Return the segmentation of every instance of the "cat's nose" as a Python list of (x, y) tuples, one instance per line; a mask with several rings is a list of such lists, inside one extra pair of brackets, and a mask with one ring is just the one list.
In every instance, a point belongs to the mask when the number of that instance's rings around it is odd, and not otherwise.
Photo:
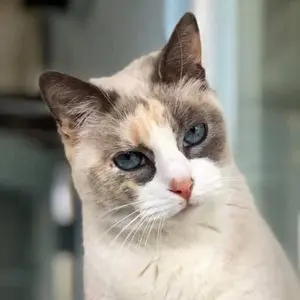
[(193, 185), (193, 180), (192, 178), (180, 179), (173, 178), (170, 183), (169, 190), (174, 193), (179, 195), (183, 198), (188, 201), (190, 199), (192, 191)]

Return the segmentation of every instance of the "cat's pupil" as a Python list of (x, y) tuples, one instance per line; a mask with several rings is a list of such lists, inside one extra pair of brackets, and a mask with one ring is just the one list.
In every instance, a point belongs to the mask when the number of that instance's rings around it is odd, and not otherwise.
[(128, 153), (124, 154), (124, 159), (126, 160), (130, 160), (131, 157), (134, 157), (132, 154), (132, 156)]
[(184, 145), (185, 147), (189, 147), (197, 145), (204, 141), (205, 137), (206, 139), (207, 132), (206, 125), (204, 124), (199, 124), (192, 127), (185, 133), (184, 138)]

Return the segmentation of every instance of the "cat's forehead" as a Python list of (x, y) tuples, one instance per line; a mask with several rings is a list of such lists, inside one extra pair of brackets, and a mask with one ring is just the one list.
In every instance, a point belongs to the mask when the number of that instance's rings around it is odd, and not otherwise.
[(134, 110), (132, 114), (127, 115), (127, 117), (123, 120), (120, 128), (122, 129), (122, 135), (125, 140), (131, 144), (136, 145), (143, 145), (151, 148), (151, 135), (154, 128), (171, 128), (171, 124), (169, 115), (167, 107), (163, 103), (158, 100), (153, 98), (145, 102), (138, 103)]
[[(109, 120), (113, 120), (112, 124), (113, 130), (122, 144), (137, 146), (141, 144), (151, 148), (150, 144), (151, 130), (155, 127), (176, 131), (178, 126), (182, 128), (186, 124), (190, 125), (193, 121), (204, 121), (204, 115), (220, 115), (219, 106), (213, 92), (209, 89), (202, 89), (202, 82), (198, 80), (184, 80), (180, 81), (175, 84), (164, 84), (155, 82), (153, 75), (157, 53), (152, 53), (134, 61), (121, 71), (111, 76), (90, 80), (91, 83), (108, 92), (108, 97), (112, 92), (115, 96), (110, 99), (113, 103), (112, 109)], [(104, 136), (108, 139), (110, 132)], [(106, 126), (105, 122), (100, 123)]]

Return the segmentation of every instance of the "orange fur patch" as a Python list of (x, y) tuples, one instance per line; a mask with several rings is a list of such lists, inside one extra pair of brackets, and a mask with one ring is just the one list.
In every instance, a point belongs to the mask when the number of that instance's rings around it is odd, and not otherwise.
[(167, 119), (165, 113), (164, 115), (165, 110), (164, 106), (158, 101), (154, 99), (150, 99), (147, 106), (140, 104), (136, 109), (134, 114), (129, 116), (126, 121), (125, 130), (125, 135), (128, 141), (135, 145), (139, 145), (141, 144), (149, 147), (149, 143), (151, 127), (153, 124), (162, 125), (167, 123)]

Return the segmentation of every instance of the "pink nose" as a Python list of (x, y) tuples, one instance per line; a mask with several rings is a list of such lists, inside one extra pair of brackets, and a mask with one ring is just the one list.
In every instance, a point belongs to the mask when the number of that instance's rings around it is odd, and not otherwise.
[(172, 191), (174, 193), (179, 195), (186, 200), (189, 200), (191, 196), (193, 185), (193, 181), (191, 178), (176, 180), (178, 179), (173, 178), (170, 183), (170, 191)]

